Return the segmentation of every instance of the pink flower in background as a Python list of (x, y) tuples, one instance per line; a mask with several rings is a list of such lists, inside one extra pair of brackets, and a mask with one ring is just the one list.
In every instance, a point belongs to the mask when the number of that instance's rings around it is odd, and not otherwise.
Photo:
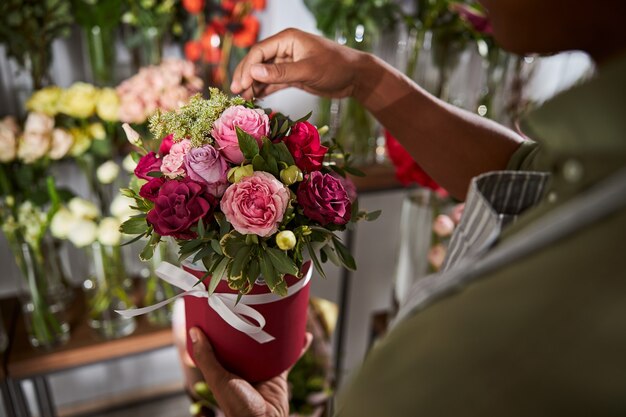
[(185, 155), (184, 159), (187, 175), (192, 179), (200, 183), (206, 184), (210, 193), (217, 197), (221, 197), (228, 185), (227, 173), (229, 169), (227, 162), (213, 146), (208, 145), (198, 148), (193, 148)]
[(461, 3), (452, 3), (449, 7), (451, 11), (455, 12), (466, 22), (473, 27), (475, 31), (481, 33), (489, 35), (493, 33), (492, 27), (488, 16), (482, 11), (469, 5)]
[(60, 159), (67, 155), (71, 148), (74, 143), (74, 138), (67, 130), (59, 128), (55, 128), (52, 133), (51, 148), (50, 146), (49, 156), (51, 159), (56, 160)]
[(134, 173), (139, 179), (149, 180), (154, 178), (146, 175), (151, 172), (156, 172), (160, 171), (162, 163), (162, 159), (158, 158), (154, 152), (150, 152), (142, 157), (139, 161), (136, 168), (135, 167)]
[(442, 244), (437, 244), (432, 246), (427, 254), (427, 258), (432, 267), (436, 270), (440, 269), (445, 259), (447, 251), (446, 247)]
[(453, 208), (450, 216), (454, 223), (458, 225), (460, 222), (464, 211), (465, 205), (465, 203), (456, 204)]
[(269, 117), (260, 109), (250, 109), (240, 105), (227, 108), (215, 122), (211, 133), (217, 144), (218, 149), (226, 159), (234, 164), (239, 164), (245, 159), (239, 147), (236, 131), (236, 127), (238, 127), (255, 138), (260, 146), (262, 143), (261, 138), (268, 135), (269, 131)]
[(266, 172), (256, 171), (252, 176), (246, 177), (227, 188), (222, 198), (220, 206), (226, 218), (240, 234), (254, 234), (264, 237), (270, 236), (278, 230), (278, 226), (282, 220), (289, 201), (290, 194), (288, 189), (272, 175)]
[(143, 123), (145, 120), (145, 107), (142, 101), (136, 96), (123, 96), (120, 101), (119, 114), (119, 118), (121, 122), (128, 123)]
[(164, 91), (160, 98), (160, 105), (162, 109), (167, 110), (172, 110), (177, 109), (183, 105), (188, 100), (189, 96), (188, 90), (184, 87), (180, 86), (175, 86)]
[(439, 214), (435, 219), (433, 223), (432, 229), (435, 234), (440, 237), (446, 237), (450, 236), (453, 232), (455, 227), (453, 220), (448, 216), (444, 214)]
[(30, 133), (44, 135), (50, 135), (54, 127), (54, 118), (43, 113), (32, 112), (28, 114), (25, 124), (24, 129), (24, 133)]
[(215, 197), (208, 193), (205, 187), (188, 178), (175, 181), (166, 181), (159, 189), (154, 208), (147, 215), (147, 222), (153, 226), (155, 231), (162, 236), (172, 236), (179, 239), (191, 239), (196, 237), (196, 233), (190, 230), (201, 219), (209, 218), (217, 204)]
[(351, 217), (351, 201), (341, 181), (329, 174), (322, 174), (319, 170), (309, 174), (304, 182), (300, 183), (297, 190), (297, 195), (298, 203), (303, 207), (305, 216), (317, 221), (322, 225), (326, 225), (330, 223), (341, 225), (348, 223)]
[(308, 122), (300, 122), (293, 125), (288, 136), (284, 138), (284, 142), (293, 156), (297, 167), (306, 172), (319, 171), (321, 167), (328, 148), (321, 145), (320, 137), (317, 128)]

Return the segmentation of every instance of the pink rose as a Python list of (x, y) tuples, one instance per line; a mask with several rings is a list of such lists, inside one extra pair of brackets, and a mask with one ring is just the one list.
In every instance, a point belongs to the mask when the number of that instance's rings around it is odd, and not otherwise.
[(262, 237), (270, 236), (278, 230), (278, 226), (282, 220), (289, 201), (290, 192), (282, 183), (269, 173), (258, 171), (251, 176), (243, 178), (238, 182), (227, 188), (222, 198), (220, 207), (226, 218), (239, 233), (246, 234), (255, 234)]
[(142, 101), (137, 96), (133, 95), (129, 95), (121, 98), (119, 112), (119, 117), (120, 121), (127, 123), (143, 123), (145, 120), (145, 107)]
[(208, 145), (198, 148), (193, 148), (186, 154), (184, 158), (187, 175), (192, 179), (198, 182), (206, 184), (210, 193), (217, 197), (221, 197), (228, 185), (227, 174), (229, 167), (226, 161), (213, 146)]
[(187, 139), (175, 143), (171, 146), (170, 150), (170, 154), (179, 154), (184, 155), (188, 153), (190, 151), (191, 147), (191, 141)]
[(159, 100), (160, 108), (167, 110), (175, 110), (181, 107), (188, 100), (189, 96), (189, 92), (185, 87), (181, 86), (174, 86), (167, 89), (160, 95)]
[(254, 137), (261, 146), (263, 136), (268, 136), (269, 130), (269, 117), (260, 109), (251, 109), (238, 105), (226, 109), (219, 118), (214, 122), (211, 134), (215, 140), (221, 153), (226, 159), (234, 164), (239, 164), (245, 159), (239, 147), (236, 131), (236, 127), (240, 127), (244, 131)]
[(292, 127), (289, 135), (284, 138), (284, 142), (292, 155), (298, 168), (305, 172), (319, 171), (321, 169), (324, 157), (329, 148), (322, 146), (317, 128), (308, 122), (299, 122)]
[(171, 148), (173, 145), (173, 134), (170, 134), (163, 138), (159, 148), (159, 154), (160, 156), (164, 156), (170, 153)]
[(49, 150), (51, 142), (51, 135), (25, 131), (18, 145), (17, 154), (18, 158), (28, 164), (32, 163), (39, 159), (43, 158)]
[(440, 237), (445, 237), (449, 236), (453, 233), (455, 226), (453, 220), (448, 216), (444, 214), (439, 214), (435, 219), (433, 223), (432, 229), (435, 234)]
[(54, 119), (50, 116), (43, 113), (33, 112), (29, 113), (25, 122), (24, 131), (25, 133), (29, 133), (41, 135), (45, 136), (50, 134), (54, 127)]
[(348, 223), (351, 217), (351, 202), (349, 197), (341, 182), (330, 174), (323, 174), (317, 170), (308, 175), (304, 182), (300, 183), (297, 190), (298, 203), (304, 208), (304, 215), (324, 225), (331, 223), (341, 225)]
[(165, 182), (159, 189), (154, 208), (148, 213), (147, 218), (148, 223), (154, 226), (154, 230), (161, 236), (172, 236), (179, 239), (191, 239), (196, 237), (196, 233), (190, 230), (201, 219), (208, 220), (217, 204), (215, 197), (208, 193), (205, 187), (188, 178)]
[(157, 156), (154, 152), (150, 152), (142, 157), (139, 161), (136, 168), (135, 167), (134, 173), (138, 178), (148, 180), (154, 178), (146, 175), (151, 172), (156, 172), (160, 171), (163, 160), (157, 157)]
[(163, 157), (163, 162), (161, 166), (161, 172), (167, 177), (172, 179), (180, 176), (184, 176), (186, 172), (184, 166), (184, 153), (171, 153)]
[(49, 153), (50, 159), (56, 160), (60, 159), (67, 155), (71, 148), (74, 143), (74, 138), (67, 130), (59, 128), (55, 128), (52, 133), (51, 147)]

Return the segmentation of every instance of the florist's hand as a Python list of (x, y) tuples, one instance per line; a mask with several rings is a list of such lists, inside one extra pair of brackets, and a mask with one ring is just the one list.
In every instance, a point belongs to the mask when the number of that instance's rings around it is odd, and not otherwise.
[(339, 98), (353, 95), (357, 87), (358, 65), (365, 54), (320, 37), (294, 29), (287, 29), (254, 45), (235, 70), (231, 87), (232, 93), (239, 94), (248, 99), (258, 98), (288, 87), (297, 87), (314, 94), (328, 97)]
[[(289, 404), (287, 378), (289, 370), (276, 377), (266, 381), (253, 385), (234, 374), (230, 373), (221, 366), (214, 355), (213, 349), (203, 332), (197, 328), (191, 328), (190, 337), (193, 343), (193, 351), (197, 365), (214, 395), (222, 411), (229, 417), (283, 417), (289, 415)], [(301, 354), (307, 350), (312, 340), (312, 334), (306, 333), (307, 340)]]

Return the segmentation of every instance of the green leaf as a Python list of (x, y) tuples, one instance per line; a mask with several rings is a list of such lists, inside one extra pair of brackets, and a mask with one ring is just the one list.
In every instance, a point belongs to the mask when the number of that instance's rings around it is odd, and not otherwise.
[(230, 232), (231, 226), (229, 222), (226, 219), (224, 214), (219, 212), (215, 212), (214, 216), (220, 228), (220, 236), (224, 236), (226, 234)]
[(306, 243), (307, 249), (315, 268), (318, 272), (323, 278), (327, 278), (324, 272), (321, 264), (318, 258), (316, 253), (312, 247), (311, 243), (307, 238)]
[(221, 238), (219, 243), (221, 248), (224, 255), (230, 258), (234, 258), (239, 251), (242, 247), (246, 246), (246, 237), (235, 231), (231, 231), (231, 232), (225, 235)]
[(140, 259), (145, 261), (149, 260), (153, 257), (154, 253), (155, 245), (151, 242), (153, 241), (149, 241), (141, 252), (140, 255)]
[(254, 171), (265, 171), (265, 172), (269, 171), (269, 168), (264, 158), (260, 155), (257, 155), (252, 158), (252, 163)]
[(266, 252), (275, 269), (279, 272), (285, 274), (297, 275), (299, 271), (297, 267), (293, 261), (288, 257), (286, 253), (278, 249), (274, 248), (267, 248)]
[(141, 234), (134, 237), (134, 238), (129, 241), (120, 244), (120, 246), (126, 246), (134, 243), (144, 237), (148, 235), (148, 232), (145, 232)]
[(202, 218), (198, 220), (197, 227), (197, 232), (200, 238), (204, 238), (204, 237), (206, 233), (206, 229)]
[(333, 240), (334, 249), (343, 265), (347, 268), (351, 270), (356, 271), (356, 264), (354, 259), (350, 253), (347, 247), (341, 243), (339, 239), (333, 236), (332, 242)]
[(212, 272), (212, 276), (208, 288), (208, 292), (209, 296), (213, 294), (220, 281), (224, 276), (229, 263), (230, 259), (224, 256)]
[(212, 239), (210, 242), (211, 246), (215, 253), (216, 253), (221, 256), (223, 256), (224, 255), (221, 247), (219, 242), (215, 239)]
[(255, 281), (259, 277), (260, 273), (260, 267), (258, 258), (254, 257), (250, 261), (247, 266), (247, 278), (250, 285), (254, 285)]
[(344, 166), (343, 169), (348, 173), (358, 177), (365, 177), (366, 175), (364, 172), (354, 167), (350, 166)]
[(303, 122), (309, 120), (313, 113), (311, 110), (308, 114), (294, 121), (294, 123)]
[(152, 172), (148, 172), (146, 175), (150, 177), (157, 178), (163, 177), (165, 175), (160, 171), (150, 171)]
[(330, 168), (334, 171), (341, 176), (345, 178), (346, 176), (345, 170), (340, 167), (336, 165), (330, 165)]
[(141, 234), (145, 233), (148, 227), (145, 214), (141, 214), (132, 217), (125, 221), (120, 227), (120, 231), (125, 234), (132, 235), (137, 234)]
[(367, 213), (365, 217), (366, 221), (373, 221), (379, 218), (382, 212), (382, 210), (378, 210), (371, 212)]
[(249, 262), (250, 255), (253, 247), (246, 245), (240, 249), (235, 256), (232, 263), (231, 270), (231, 279), (237, 280), (243, 277), (243, 272), (247, 262)]
[(214, 249), (210, 246), (205, 246), (205, 247), (198, 251), (194, 257), (192, 261), (194, 263), (213, 253), (214, 253)]
[(342, 265), (342, 264), (338, 257), (332, 248), (328, 245), (324, 245), (321, 250), (333, 264), (339, 267), (343, 266)]
[(260, 267), (262, 276), (272, 292), (273, 292), (277, 289), (279, 282), (281, 278), (273, 266), (271, 260), (266, 252), (262, 252), (260, 258)]
[(257, 155), (259, 154), (259, 147), (257, 142), (254, 137), (253, 137), (246, 132), (242, 130), (239, 126), (236, 126), (236, 132), (238, 140), (239, 146), (243, 154), (246, 159), (251, 160)]
[(265, 138), (263, 140), (263, 145), (261, 149), (260, 154), (264, 159), (269, 172), (275, 176), (279, 175), (278, 165), (277, 161), (272, 152), (272, 144), (269, 139)]
[(295, 165), (295, 162), (292, 155), (283, 141), (278, 143), (273, 145), (273, 148), (279, 161), (285, 162), (288, 166)]

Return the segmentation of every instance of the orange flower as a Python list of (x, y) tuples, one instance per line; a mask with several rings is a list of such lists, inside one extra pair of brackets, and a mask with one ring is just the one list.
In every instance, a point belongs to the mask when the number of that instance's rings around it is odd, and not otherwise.
[(197, 14), (201, 12), (204, 7), (206, 1), (202, 0), (182, 0), (183, 7), (190, 13), (193, 14)]
[(187, 41), (184, 47), (184, 52), (187, 59), (194, 62), (199, 60), (202, 55), (202, 44), (197, 41)]
[(241, 48), (247, 48), (255, 44), (259, 33), (260, 24), (256, 17), (249, 15), (242, 20), (241, 24), (242, 26), (240, 30), (234, 32), (233, 41), (234, 45)]
[(266, 0), (251, 0), (252, 5), (255, 10), (264, 10), (266, 6)]

